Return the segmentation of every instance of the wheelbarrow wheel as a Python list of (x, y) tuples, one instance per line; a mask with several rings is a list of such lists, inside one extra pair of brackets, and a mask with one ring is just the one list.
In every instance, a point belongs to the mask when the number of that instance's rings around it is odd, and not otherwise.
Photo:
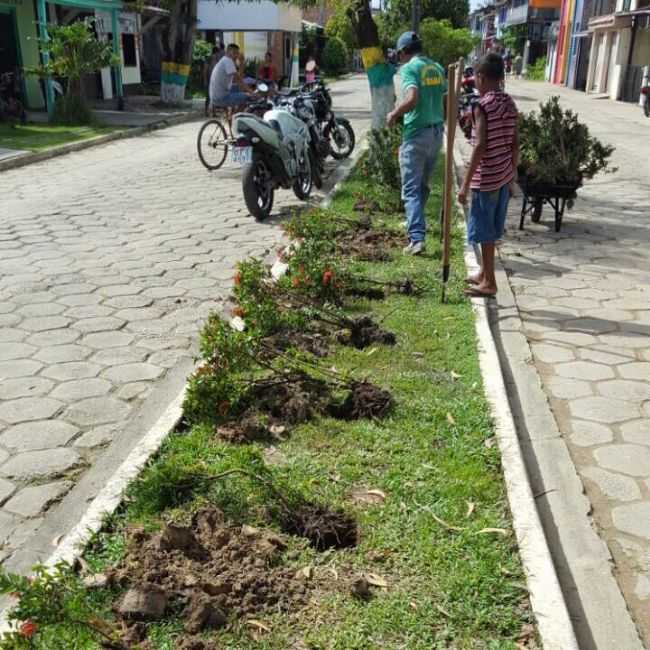
[(543, 199), (536, 199), (534, 203), (533, 211), (531, 217), (532, 223), (539, 223), (542, 214), (543, 204)]

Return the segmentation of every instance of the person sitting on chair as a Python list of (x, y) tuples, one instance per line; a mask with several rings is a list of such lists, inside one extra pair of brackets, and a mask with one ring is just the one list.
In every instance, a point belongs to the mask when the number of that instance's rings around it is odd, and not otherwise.
[(272, 56), (271, 52), (267, 52), (263, 63), (258, 67), (257, 76), (258, 80), (266, 83), (270, 89), (275, 89), (278, 79), (277, 71), (272, 61)]
[[(238, 69), (236, 63), (239, 57), (240, 50), (238, 44), (228, 44), (225, 54), (213, 69), (210, 79), (209, 90), (210, 101), (212, 106), (221, 106), (231, 108), (237, 108), (243, 106), (249, 101), (250, 91), (243, 79), (242, 74)], [(236, 84), (239, 89), (232, 88)]]

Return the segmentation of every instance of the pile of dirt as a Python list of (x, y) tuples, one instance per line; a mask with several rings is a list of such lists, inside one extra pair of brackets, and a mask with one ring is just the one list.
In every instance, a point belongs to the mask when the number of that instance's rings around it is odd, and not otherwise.
[[(239, 443), (271, 439), (282, 440), (287, 429), (294, 425), (309, 421), (320, 415), (324, 415), (347, 420), (363, 418), (380, 418), (386, 415), (394, 403), (390, 393), (367, 381), (353, 382), (342, 396), (335, 394), (333, 384), (301, 372), (289, 372), (284, 375), (276, 375), (258, 380), (251, 385), (244, 400), (245, 408), (238, 416), (216, 426), (215, 434), (228, 442)], [(390, 340), (391, 333), (385, 332), (372, 323), (377, 330), (370, 329), (369, 337), (373, 334)]]
[(356, 546), (358, 539), (358, 534), (356, 522), (351, 516), (342, 511), (333, 511), (321, 505), (310, 503), (304, 503), (284, 515), (282, 522), (282, 528), (284, 532), (307, 538), (313, 547), (321, 551), (331, 548), (347, 548)]
[(395, 334), (378, 326), (371, 317), (366, 315), (349, 321), (349, 327), (339, 333), (337, 337), (339, 342), (346, 345), (351, 345), (358, 349), (363, 349), (371, 345), (376, 343), (388, 345), (394, 345), (396, 342)]
[(353, 210), (358, 212), (362, 212), (373, 213), (382, 212), (381, 207), (377, 201), (362, 198), (358, 198), (353, 206)]
[(381, 418), (387, 415), (392, 408), (393, 404), (393, 398), (389, 392), (367, 381), (356, 381), (352, 386), (345, 398), (343, 402), (335, 406), (332, 410), (332, 415), (340, 419)]
[(344, 255), (349, 255), (364, 261), (385, 261), (390, 259), (390, 249), (404, 245), (404, 234), (385, 230), (377, 230), (360, 225), (354, 229), (342, 233), (337, 239), (338, 250)]
[[(286, 547), (284, 540), (275, 533), (246, 526), (236, 527), (226, 525), (222, 514), (217, 508), (207, 508), (195, 513), (190, 526), (168, 524), (161, 532), (150, 534), (138, 529), (130, 533), (124, 559), (107, 576), (110, 583), (128, 589), (115, 606), (115, 612), (123, 627), (123, 641), (128, 647), (145, 640), (146, 622), (161, 619), (172, 613), (180, 613), (189, 637), (183, 641), (183, 648), (208, 650), (214, 646), (199, 645), (201, 641), (191, 637), (204, 630), (223, 627), (228, 621), (240, 620), (269, 611), (292, 611), (305, 603), (310, 584), (296, 576), (295, 570), (278, 565), (281, 553)], [(321, 535), (326, 539), (329, 529)]]
[(290, 348), (303, 352), (308, 353), (320, 358), (327, 356), (331, 350), (326, 336), (319, 332), (310, 332), (294, 330), (286, 330), (270, 335), (263, 340), (264, 348), (268, 350), (268, 358), (276, 357), (277, 352), (284, 352)]

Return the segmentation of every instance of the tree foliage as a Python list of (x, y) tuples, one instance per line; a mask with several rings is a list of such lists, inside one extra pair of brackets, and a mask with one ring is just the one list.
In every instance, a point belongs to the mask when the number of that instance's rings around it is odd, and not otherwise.
[(513, 25), (503, 29), (500, 39), (504, 46), (514, 54), (522, 54), (523, 52), (528, 33), (528, 24), (522, 24), (520, 25)]
[(48, 39), (39, 39), (39, 48), (42, 55), (46, 55), (49, 62), (26, 68), (26, 73), (44, 78), (61, 78), (65, 80), (65, 95), (57, 100), (55, 107), (55, 120), (67, 124), (82, 124), (91, 122), (91, 113), (84, 99), (81, 80), (84, 75), (95, 73), (108, 66), (121, 64), (119, 56), (113, 54), (111, 42), (98, 41), (92, 29), (93, 19), (88, 18), (68, 25), (48, 25)]
[[(466, 26), (469, 12), (469, 0), (421, 0), (421, 24), (425, 19), (448, 20), (454, 28), (461, 28)], [(412, 7), (412, 0), (390, 0), (387, 11), (380, 18), (381, 30), (381, 36), (393, 45), (400, 33), (410, 28)]]
[(325, 32), (326, 36), (340, 38), (345, 44), (349, 52), (358, 48), (357, 37), (352, 23), (349, 17), (348, 13), (350, 5), (349, 1), (343, 0), (333, 0), (328, 4), (334, 10), (325, 27)]
[(423, 43), (424, 50), (427, 55), (445, 67), (463, 57), (467, 56), (480, 39), (472, 34), (467, 28), (454, 28), (450, 21), (427, 18), (421, 22), (420, 33)]
[(344, 42), (339, 37), (331, 37), (328, 40), (322, 53), (322, 63), (324, 68), (329, 72), (337, 74), (343, 72), (347, 67), (349, 56), (347, 48)]

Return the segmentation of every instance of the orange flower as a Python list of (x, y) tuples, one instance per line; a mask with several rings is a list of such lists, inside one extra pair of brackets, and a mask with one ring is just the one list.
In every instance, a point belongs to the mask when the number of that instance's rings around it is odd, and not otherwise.
[(322, 278), (322, 282), (323, 286), (327, 286), (331, 283), (333, 276), (333, 274), (331, 270), (326, 270), (323, 274)]
[(292, 285), (294, 288), (299, 287), (301, 282), (300, 278), (296, 276), (292, 278)]
[(241, 282), (241, 275), (238, 271), (233, 278), (235, 287), (236, 286), (240, 286)]
[(33, 621), (29, 619), (22, 623), (19, 629), (19, 634), (26, 638), (32, 638), (37, 631), (38, 627)]
[(231, 311), (232, 315), (238, 317), (243, 317), (245, 313), (243, 308), (239, 306), (235, 306)]

